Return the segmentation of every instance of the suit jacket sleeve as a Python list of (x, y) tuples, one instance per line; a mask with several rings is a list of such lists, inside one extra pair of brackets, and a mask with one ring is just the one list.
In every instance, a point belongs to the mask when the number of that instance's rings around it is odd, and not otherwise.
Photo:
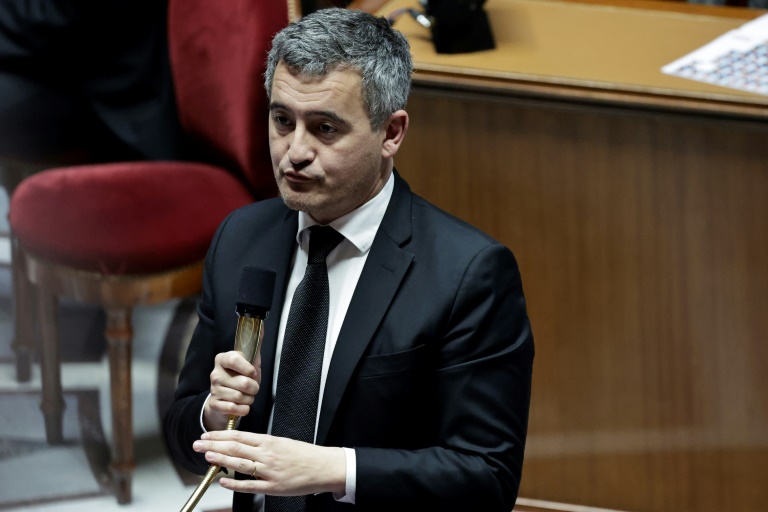
[(199, 439), (203, 432), (200, 425), (200, 416), (203, 405), (210, 391), (210, 373), (213, 369), (216, 354), (227, 349), (217, 346), (214, 300), (212, 289), (212, 275), (217, 247), (223, 231), (232, 214), (219, 227), (206, 257), (204, 270), (202, 295), (197, 309), (199, 320), (191, 340), (180, 376), (173, 403), (165, 415), (163, 428), (166, 444), (174, 459), (184, 468), (194, 473), (203, 474), (209, 466), (203, 455), (193, 451), (192, 446), (193, 442)]
[(520, 481), (529, 409), (532, 365), (534, 349), (518, 268), (513, 255), (506, 247), (496, 243), (481, 249), (469, 263), (459, 284), (445, 334), (438, 344), (437, 366), (434, 372), (434, 384), (437, 440), (434, 446), (413, 450), (387, 449), (372, 447), (357, 447), (357, 481), (356, 504), (367, 510), (398, 508), (447, 511), (458, 510), (510, 511), (513, 507)]

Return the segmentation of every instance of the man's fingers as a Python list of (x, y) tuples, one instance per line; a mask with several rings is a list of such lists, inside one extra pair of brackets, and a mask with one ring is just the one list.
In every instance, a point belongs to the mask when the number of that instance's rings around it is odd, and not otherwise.
[(243, 417), (249, 414), (250, 410), (250, 405), (240, 405), (232, 402), (219, 400), (211, 400), (208, 405), (212, 412), (228, 416), (232, 415), (240, 417)]
[(241, 480), (236, 480), (232, 478), (223, 478), (220, 479), (220, 485), (228, 490), (256, 494), (263, 494), (280, 495), (274, 491), (274, 486), (269, 482), (259, 479), (253, 480), (249, 479)]
[(255, 399), (255, 392), (244, 392), (241, 390), (227, 387), (217, 386), (211, 389), (213, 399), (226, 402), (231, 402), (235, 404), (248, 406), (252, 405)]
[(203, 439), (194, 442), (193, 449), (197, 452), (204, 453), (209, 463), (220, 465), (238, 472), (256, 477), (265, 476), (267, 470), (266, 465), (258, 461), (259, 454), (257, 446), (242, 441), (244, 439), (255, 444), (257, 435), (235, 431), (213, 431), (203, 434)]
[(249, 454), (249, 446), (230, 441), (208, 441), (200, 440), (193, 443), (193, 449), (200, 453), (206, 453), (206, 458), (210, 457), (216, 460), (210, 460), (210, 462), (214, 462), (239, 471), (239, 465), (229, 466), (231, 462), (227, 458), (232, 458), (253, 460), (253, 456)]
[(211, 391), (211, 399), (207, 402), (204, 414), (204, 420), (209, 427), (223, 428), (226, 415), (243, 416), (248, 415), (255, 396), (259, 390), (259, 373), (239, 352), (231, 351), (216, 355), (214, 368), (210, 374)]
[(209, 463), (218, 464), (243, 474), (255, 476), (256, 480), (222, 482), (223, 486), (229, 489), (243, 492), (268, 494), (282, 496), (308, 494), (327, 491), (344, 492), (346, 476), (346, 458), (341, 448), (319, 447), (311, 444), (268, 435), (237, 431), (212, 431), (203, 434), (200, 440), (194, 443), (194, 450), (205, 454)]
[(230, 441), (254, 447), (260, 446), (268, 436), (264, 434), (260, 434), (235, 430), (219, 430), (204, 433), (200, 438), (204, 441), (216, 441), (223, 442)]
[(238, 374), (246, 376), (255, 379), (258, 375), (256, 368), (248, 361), (244, 357), (241, 353), (234, 351), (217, 354), (215, 358), (215, 364), (225, 369), (231, 370)]
[(246, 475), (257, 476), (258, 474), (256, 470), (257, 467), (255, 462), (246, 457), (233, 456), (225, 455), (216, 451), (207, 451), (205, 454), (205, 458), (209, 463), (225, 467), (229, 469)]

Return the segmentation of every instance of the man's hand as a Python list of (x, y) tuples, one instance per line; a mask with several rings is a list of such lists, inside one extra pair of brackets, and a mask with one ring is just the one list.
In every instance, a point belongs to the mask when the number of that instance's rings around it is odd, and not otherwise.
[(248, 414), (255, 397), (259, 390), (261, 377), (260, 366), (260, 353), (257, 357), (255, 366), (246, 360), (241, 353), (234, 351), (219, 353), (215, 358), (215, 366), (210, 375), (211, 386), (210, 391), (211, 395), (207, 402), (204, 410), (203, 421), (206, 430), (223, 430), (226, 426), (228, 416), (233, 415), (241, 417)]
[(240, 492), (286, 496), (290, 496), (329, 492), (344, 494), (346, 478), (346, 458), (342, 448), (324, 447), (275, 436), (237, 431), (216, 431), (203, 434), (202, 439), (193, 443), (194, 450), (205, 454), (207, 461), (247, 475), (255, 475), (255, 480), (236, 480), (232, 478), (221, 478), (219, 484), (228, 489)]

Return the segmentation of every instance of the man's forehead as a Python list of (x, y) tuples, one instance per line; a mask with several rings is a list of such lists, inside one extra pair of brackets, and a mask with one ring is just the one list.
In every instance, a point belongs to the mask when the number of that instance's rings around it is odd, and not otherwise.
[(287, 63), (283, 60), (280, 60), (276, 69), (283, 69), (295, 77), (316, 78), (321, 78), (335, 72), (348, 72), (362, 77), (362, 71), (357, 67), (349, 63), (341, 62), (329, 63), (317, 73), (303, 71), (300, 66), (293, 66)]
[(345, 104), (349, 107), (349, 102), (361, 103), (362, 93), (362, 85), (360, 72), (350, 67), (338, 67), (321, 75), (308, 74), (292, 71), (288, 66), (282, 65), (276, 69), (272, 85), (271, 103), (295, 103), (299, 104), (310, 103), (325, 103), (330, 102), (338, 105)]
[(362, 126), (370, 127), (370, 117), (363, 100), (361, 73), (352, 68), (338, 68), (321, 76), (291, 73), (286, 65), (276, 70), (273, 82), (269, 108), (273, 112), (283, 112), (296, 119), (324, 118), (334, 120), (338, 125), (347, 127)]

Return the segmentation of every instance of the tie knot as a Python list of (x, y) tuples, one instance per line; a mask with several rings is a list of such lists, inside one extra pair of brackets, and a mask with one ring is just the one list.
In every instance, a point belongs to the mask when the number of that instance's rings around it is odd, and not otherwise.
[(312, 264), (321, 263), (325, 261), (328, 255), (345, 237), (330, 226), (321, 226), (317, 225), (309, 228), (310, 234), (308, 263)]

